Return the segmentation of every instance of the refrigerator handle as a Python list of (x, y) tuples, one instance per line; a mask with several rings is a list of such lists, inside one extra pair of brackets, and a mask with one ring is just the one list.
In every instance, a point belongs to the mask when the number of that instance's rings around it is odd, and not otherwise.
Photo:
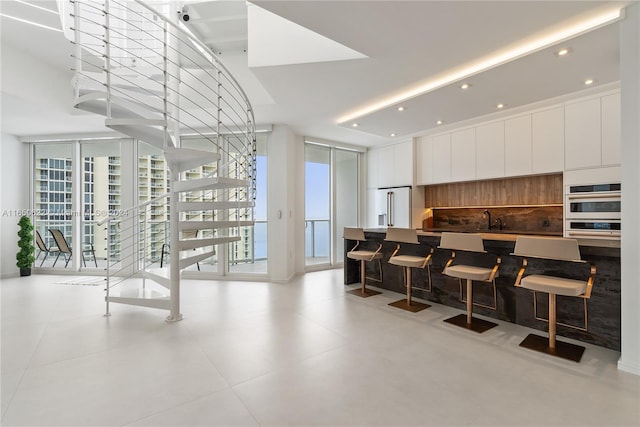
[(388, 226), (393, 227), (394, 220), (393, 203), (393, 197), (394, 193), (390, 191), (390, 192), (387, 193), (387, 202), (388, 222)]

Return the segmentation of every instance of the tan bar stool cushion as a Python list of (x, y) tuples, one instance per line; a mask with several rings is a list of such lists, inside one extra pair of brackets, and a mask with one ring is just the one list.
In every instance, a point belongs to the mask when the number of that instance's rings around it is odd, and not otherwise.
[(369, 261), (382, 258), (382, 253), (378, 252), (363, 250), (357, 250), (355, 251), (351, 251), (347, 253), (347, 257), (353, 259), (363, 261)]
[(528, 275), (530, 276), (523, 277), (520, 283), (523, 288), (526, 288), (531, 290), (567, 296), (578, 296), (582, 295), (586, 292), (587, 282), (583, 281), (543, 275)]
[[(453, 265), (446, 268), (443, 273), (448, 276), (457, 278), (462, 279), (469, 279), (473, 280), (486, 281), (491, 277), (492, 269), (468, 265)], [(498, 276), (497, 271), (494, 277)]]
[[(425, 264), (425, 257), (414, 256), (410, 255), (397, 255), (389, 259), (389, 263), (400, 266), (422, 268)], [(427, 264), (431, 264), (431, 260), (430, 258)]]

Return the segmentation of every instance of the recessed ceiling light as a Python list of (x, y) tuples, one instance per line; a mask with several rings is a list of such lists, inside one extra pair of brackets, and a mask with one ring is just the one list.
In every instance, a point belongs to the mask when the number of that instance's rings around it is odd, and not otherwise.
[(453, 83), (521, 57), (551, 46), (593, 29), (598, 28), (621, 19), (624, 10), (617, 5), (602, 13), (577, 22), (553, 32), (548, 32), (535, 39), (518, 45), (510, 49), (504, 49), (490, 56), (481, 57), (467, 66), (451, 70), (442, 76), (415, 86), (404, 92), (380, 101), (363, 106), (356, 110), (347, 113), (337, 119), (338, 124), (347, 123), (357, 118), (394, 105)]
[(436, 123), (438, 125), (442, 124), (444, 122), (441, 120), (437, 120)]
[(352, 127), (357, 127), (360, 125), (358, 123), (354, 123), (353, 122)]
[(569, 49), (567, 48), (563, 48), (558, 51), (555, 53), (559, 56), (564, 56), (568, 54), (569, 53)]
[(588, 79), (584, 81), (585, 86), (586, 85), (590, 85), (594, 83), (594, 80), (592, 79)]
[(499, 109), (500, 109), (504, 108), (504, 104), (500, 103), (495, 106)]
[(405, 107), (401, 106), (397, 108), (398, 112), (399, 110), (400, 112), (405, 110)]
[(460, 88), (464, 90), (468, 89), (471, 85), (467, 83), (465, 83), (461, 85)]
[(395, 133), (391, 133), (390, 135), (391, 137), (395, 137), (397, 135)]

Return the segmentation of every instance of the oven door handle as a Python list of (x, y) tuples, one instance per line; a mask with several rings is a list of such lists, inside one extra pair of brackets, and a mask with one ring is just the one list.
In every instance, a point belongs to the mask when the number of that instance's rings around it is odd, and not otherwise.
[(569, 194), (571, 195), (567, 195), (567, 198), (571, 200), (578, 199), (580, 199), (584, 201), (588, 201), (592, 199), (602, 199), (606, 198), (611, 199), (620, 199), (622, 195), (618, 194), (603, 194), (584, 196), (586, 195)]
[(576, 236), (597, 237), (602, 237), (607, 236), (618, 237), (622, 236), (620, 232), (609, 232), (605, 231), (601, 232), (583, 232), (567, 231), (568, 236)]

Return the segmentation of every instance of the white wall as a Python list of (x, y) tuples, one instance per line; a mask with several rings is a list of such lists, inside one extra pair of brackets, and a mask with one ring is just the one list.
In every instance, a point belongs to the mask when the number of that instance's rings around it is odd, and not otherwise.
[(621, 256), (622, 269), (621, 273), (622, 279), (621, 293), (622, 307), (621, 319), (622, 323), (621, 356), (618, 365), (619, 369), (640, 375), (640, 288), (638, 284), (640, 280), (640, 227), (638, 220), (640, 209), (640, 123), (638, 119), (640, 115), (640, 49), (640, 3), (637, 2), (626, 8), (625, 19), (621, 22), (620, 41), (621, 96), (622, 184), (622, 222), (623, 226)]
[(61, 70), (24, 51), (18, 50), (7, 43), (2, 43), (3, 66), (1, 71), (2, 81), (2, 120), (3, 132), (21, 136), (30, 135), (77, 133), (98, 129), (104, 125), (104, 117), (74, 109), (73, 106), (74, 96), (71, 84), (72, 72), (68, 70)]
[(0, 137), (0, 173), (2, 177), (0, 181), (1, 190), (0, 195), (0, 277), (10, 277), (19, 275), (19, 270), (16, 266), (17, 236), (19, 216), (15, 215), (16, 210), (25, 210), (29, 208), (29, 196), (30, 188), (28, 150), (28, 145), (20, 142), (16, 136), (2, 133)]

